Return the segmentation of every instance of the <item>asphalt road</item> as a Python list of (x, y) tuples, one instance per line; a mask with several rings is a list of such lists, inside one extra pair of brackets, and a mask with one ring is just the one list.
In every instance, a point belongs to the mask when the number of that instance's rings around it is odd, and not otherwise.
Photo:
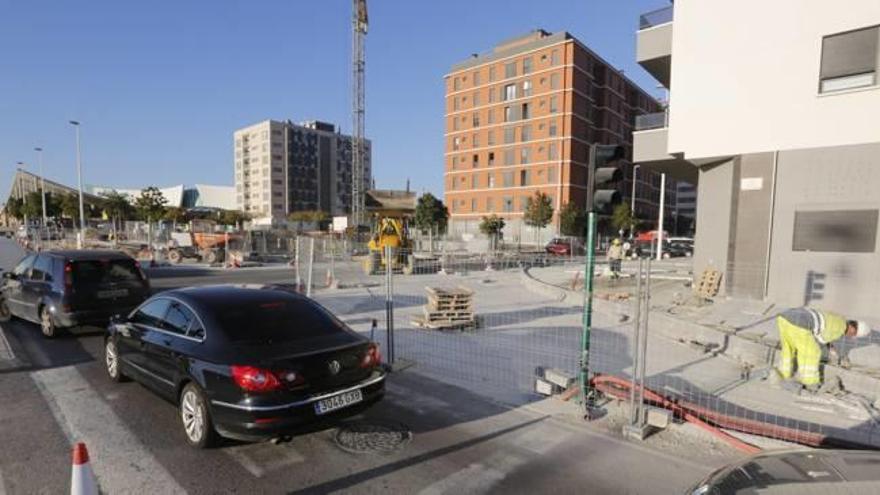
[[(296, 437), (285, 445), (228, 443), (213, 450), (197, 451), (185, 445), (175, 406), (162, 400), (136, 383), (115, 384), (106, 378), (101, 362), (101, 329), (86, 329), (51, 341), (41, 338), (37, 326), (16, 319), (1, 326), (16, 355), (18, 365), (0, 372), (0, 494), (62, 493), (69, 489), (71, 444), (79, 440), (89, 444), (92, 464), (105, 493), (428, 493), (679, 493), (721, 463), (718, 457), (707, 459), (701, 451), (662, 451), (627, 442), (591, 426), (530, 407), (507, 408), (473, 393), (419, 373), (417, 367), (390, 376), (387, 399), (343, 426), (388, 430), (388, 436), (362, 438), (388, 450), (357, 454), (339, 447), (336, 427)], [(152, 284), (157, 290), (190, 284), (279, 282), (291, 280), (289, 268), (227, 271), (169, 272), (174, 276), (154, 275)], [(0, 239), (0, 266), (6, 270), (17, 255), (6, 239)], [(392, 449), (397, 439), (405, 442)]]

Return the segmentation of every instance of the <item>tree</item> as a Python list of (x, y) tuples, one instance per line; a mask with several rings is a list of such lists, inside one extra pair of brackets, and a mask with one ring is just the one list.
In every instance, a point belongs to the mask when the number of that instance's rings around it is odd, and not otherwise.
[(298, 226), (297, 229), (300, 233), (303, 229), (303, 223), (311, 221), (311, 215), (309, 211), (297, 211), (289, 213), (288, 217), (289, 221), (297, 222)]
[(490, 240), (490, 245), (491, 249), (496, 249), (497, 245), (497, 241), (505, 225), (504, 219), (497, 216), (494, 214), (487, 217), (483, 216), (479, 228), (480, 232), (488, 236)]
[(316, 210), (309, 212), (310, 221), (314, 223), (319, 230), (325, 230), (327, 224), (330, 220), (330, 215), (326, 212), (322, 210)]
[(79, 199), (77, 195), (70, 193), (72, 194), (65, 194), (60, 197), (60, 207), (62, 215), (73, 220), (74, 224), (79, 223)]
[(26, 199), (22, 207), (22, 214), (34, 219), (42, 216), (42, 195), (38, 192), (30, 192), (26, 194)]
[(437, 198), (430, 193), (424, 193), (418, 200), (415, 212), (414, 221), (417, 228), (424, 232), (439, 233), (445, 232), (448, 222), (449, 213), (447, 208), (442, 201)]
[(101, 195), (104, 199), (103, 204), (103, 210), (112, 221), (114, 232), (114, 239), (117, 238), (116, 233), (118, 223), (132, 217), (133, 208), (129, 200), (129, 196), (113, 190), (112, 191), (101, 193)]
[(160, 219), (165, 215), (167, 200), (158, 188), (151, 186), (142, 190), (140, 196), (135, 199), (134, 203), (134, 207), (140, 219), (147, 222), (151, 222)]
[(563, 235), (575, 237), (583, 237), (585, 233), (587, 219), (585, 210), (579, 207), (574, 202), (568, 202), (560, 209), (560, 222), (561, 232)]
[(552, 203), (548, 195), (540, 191), (536, 191), (534, 196), (528, 198), (524, 215), (524, 224), (531, 226), (535, 229), (536, 240), (537, 239), (539, 230), (547, 226), (550, 222), (552, 218), (554, 210)]
[(615, 229), (615, 233), (624, 230), (633, 229), (634, 231), (637, 221), (633, 215), (628, 204), (624, 203), (621, 203), (616, 205), (612, 213), (611, 220), (611, 226)]
[(245, 213), (237, 210), (222, 210), (219, 214), (218, 218), (218, 222), (225, 225), (232, 225), (239, 229), (241, 223), (245, 221), (249, 220), (250, 216)]
[(167, 207), (162, 219), (170, 221), (174, 224), (181, 223), (186, 221), (188, 216), (187, 212), (184, 208), (176, 207)]
[(23, 204), (22, 200), (18, 198), (9, 197), (4, 208), (7, 215), (13, 218), (19, 219), (19, 220), (23, 218), (22, 210)]

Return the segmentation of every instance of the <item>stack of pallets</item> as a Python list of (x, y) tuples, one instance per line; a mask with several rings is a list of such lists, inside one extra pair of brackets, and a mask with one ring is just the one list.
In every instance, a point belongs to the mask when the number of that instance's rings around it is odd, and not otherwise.
[(464, 287), (451, 288), (440, 288), (426, 287), (429, 302), (423, 308), (424, 316), (413, 320), (414, 324), (418, 326), (437, 329), (450, 328), (471, 328), (475, 326), (476, 320), (473, 304), (473, 291)]

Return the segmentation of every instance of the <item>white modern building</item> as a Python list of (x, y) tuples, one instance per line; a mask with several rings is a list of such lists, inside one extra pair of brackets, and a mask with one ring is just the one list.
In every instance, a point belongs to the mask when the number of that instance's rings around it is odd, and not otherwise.
[[(196, 184), (190, 188), (181, 184), (159, 188), (162, 195), (167, 201), (166, 206), (185, 208), (205, 208), (229, 210), (237, 209), (235, 198), (235, 187), (228, 186)], [(131, 202), (141, 194), (142, 188), (117, 188), (109, 186), (87, 185), (84, 191), (95, 196), (100, 196), (113, 191), (127, 196)]]
[(853, 315), (880, 317), (880, 257), (877, 250), (880, 172), (880, 0), (850, 0), (843, 2), (792, 0), (718, 2), (679, 0), (672, 6), (643, 15), (637, 37), (637, 61), (671, 91), (667, 112), (654, 118), (661, 123), (634, 132), (634, 162), (698, 184), (695, 275), (710, 267), (722, 271), (726, 295), (770, 300), (780, 305), (812, 304)]
[[(255, 224), (284, 224), (288, 214), (298, 211), (321, 210), (333, 216), (350, 214), (352, 190), (352, 137), (338, 133), (333, 124), (316, 121), (295, 124), (289, 121), (266, 120), (234, 132), (235, 197), (237, 208), (252, 216)], [(368, 190), (371, 182), (371, 142), (364, 140), (364, 190)]]

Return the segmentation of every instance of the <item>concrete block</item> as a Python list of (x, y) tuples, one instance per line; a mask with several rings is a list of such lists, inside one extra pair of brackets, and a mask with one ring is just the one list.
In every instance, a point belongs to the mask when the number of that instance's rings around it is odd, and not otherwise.
[(664, 429), (670, 425), (673, 419), (673, 412), (667, 409), (655, 407), (648, 407), (646, 410), (646, 420), (647, 424), (655, 428)]
[(542, 395), (549, 396), (553, 395), (555, 388), (553, 384), (542, 379), (538, 378), (535, 385), (536, 392)]
[(575, 377), (571, 376), (562, 370), (556, 369), (545, 369), (543, 375), (544, 379), (549, 382), (563, 389), (568, 389), (575, 381)]
[(651, 426), (647, 424), (635, 425), (630, 424), (626, 424), (623, 428), (623, 436), (628, 439), (642, 441), (649, 435), (651, 430)]

